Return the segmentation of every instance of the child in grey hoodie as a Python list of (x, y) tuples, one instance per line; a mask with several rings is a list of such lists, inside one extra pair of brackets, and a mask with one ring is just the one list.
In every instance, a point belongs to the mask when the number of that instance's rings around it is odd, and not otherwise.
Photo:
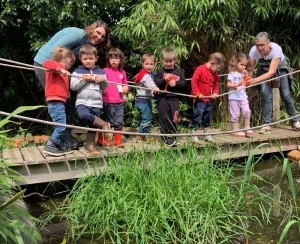
[[(150, 54), (144, 54), (142, 57), (142, 65), (143, 69), (138, 73), (134, 81), (138, 86), (136, 95), (137, 99), (136, 101), (136, 105), (141, 115), (142, 120), (139, 129), (139, 133), (149, 133), (150, 131), (152, 116), (152, 100), (154, 96), (152, 92), (160, 92), (159, 88), (155, 84), (153, 79), (154, 75), (152, 72), (155, 64), (155, 56)], [(138, 136), (136, 139), (136, 142), (140, 142), (140, 141), (145, 139), (147, 143), (151, 142), (151, 138), (147, 137), (142, 137)]]

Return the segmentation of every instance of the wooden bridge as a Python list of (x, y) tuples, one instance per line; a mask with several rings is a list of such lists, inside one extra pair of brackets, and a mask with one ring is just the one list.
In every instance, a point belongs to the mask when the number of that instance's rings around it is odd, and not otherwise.
[[(31, 184), (70, 179), (75, 178), (79, 178), (85, 175), (94, 173), (96, 164), (96, 170), (102, 171), (106, 171), (106, 158), (122, 155), (133, 150), (144, 150), (148, 151), (157, 150), (176, 150), (178, 149), (166, 147), (161, 141), (152, 144), (138, 143), (135, 142), (135, 137), (130, 137), (124, 140), (125, 148), (110, 148), (100, 147), (101, 154), (97, 156), (90, 155), (85, 152), (84, 148), (75, 151), (71, 154), (59, 157), (54, 157), (46, 156), (43, 152), (43, 146), (35, 147), (29, 147), (9, 149), (5, 149), (1, 156), (6, 162), (14, 164), (10, 167), (22, 175), (25, 180), (20, 184)], [(215, 160), (220, 159), (246, 157), (255, 148), (263, 143), (267, 144), (255, 150), (254, 155), (284, 151), (282, 152), (298, 149), (298, 139), (300, 132), (296, 132), (289, 127), (272, 128), (270, 135), (261, 135), (256, 130), (252, 137), (245, 137), (243, 138), (233, 137), (227, 134), (213, 135), (213, 137), (217, 142), (211, 146), (216, 148)], [(188, 143), (191, 145), (185, 137), (179, 137), (179, 147), (183, 153)], [(201, 152), (207, 145), (206, 141), (197, 147), (199, 157), (201, 157)]]

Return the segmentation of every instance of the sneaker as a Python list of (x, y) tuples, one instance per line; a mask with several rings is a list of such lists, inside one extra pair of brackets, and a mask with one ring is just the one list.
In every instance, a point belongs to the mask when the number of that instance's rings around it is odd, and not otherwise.
[(296, 131), (300, 131), (300, 122), (298, 121), (292, 125), (292, 128), (296, 130)]
[(44, 153), (48, 155), (55, 156), (63, 156), (64, 154), (64, 152), (59, 149), (58, 144), (55, 140), (53, 140), (50, 138), (49, 138), (43, 150), (43, 154)]
[[(199, 137), (195, 135), (191, 135), (193, 136), (190, 136), (189, 141), (190, 139), (190, 142), (196, 145), (200, 145), (201, 143), (201, 141), (197, 138)], [(196, 132), (193, 128), (190, 132), (191, 134), (195, 134)]]
[(251, 136), (254, 132), (251, 130), (247, 130), (246, 132), (246, 136)]
[(259, 134), (270, 134), (271, 128), (270, 126), (266, 125), (260, 129)]
[(167, 146), (172, 147), (176, 146), (177, 145), (176, 140), (175, 138), (171, 137), (169, 138), (168, 139)]
[(71, 130), (66, 129), (62, 136), (63, 140), (68, 142), (68, 144), (72, 150), (78, 150), (80, 146), (81, 147), (83, 146), (83, 142), (81, 141), (79, 141), (73, 137), (70, 131)]

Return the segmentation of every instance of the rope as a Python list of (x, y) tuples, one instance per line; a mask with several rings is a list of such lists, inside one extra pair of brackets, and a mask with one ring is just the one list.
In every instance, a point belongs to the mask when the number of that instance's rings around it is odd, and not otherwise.
[[(57, 71), (48, 70), (42, 67), (31, 65), (19, 62), (6, 59), (0, 58), (0, 61), (10, 62), (11, 63), (23, 65), (24, 66), (15, 66), (11, 65), (3, 64), (0, 63), (1, 66), (6, 66), (14, 68), (19, 68), (26, 69), (33, 68), (30, 70), (33, 70), (35, 68), (44, 70), (46, 71), (55, 72)], [(300, 70), (298, 70), (280, 76), (263, 81), (260, 82), (249, 86), (244, 87), (243, 89), (247, 89), (261, 84), (267, 82), (287, 76), (291, 74), (294, 74), (300, 72)], [(160, 90), (160, 93), (164, 93), (193, 98), (197, 97), (194, 95), (190, 95), (179, 93), (170, 92), (166, 91)], [(154, 91), (152, 90), (154, 89), (132, 85), (127, 84), (128, 87), (143, 89), (148, 90)], [(227, 95), (231, 93), (237, 92), (239, 90), (234, 90), (218, 95), (218, 97), (221, 97)], [(119, 85), (121, 83), (111, 81), (107, 81), (108, 83), (113, 84)], [(73, 77), (82, 78), (83, 77), (71, 74), (69, 76)], [(211, 98), (211, 96), (205, 96), (202, 98)], [(224, 77), (227, 74), (223, 74)], [(24, 68), (27, 67), (29, 68)]]
[[(189, 134), (191, 133), (169, 134), (165, 134), (145, 133), (133, 132), (115, 131), (99, 129), (90, 128), (63, 124), (51, 122), (27, 117), (18, 115), (17, 115), (12, 116), (12, 117), (24, 120), (55, 126), (59, 126), (67, 128), (76, 129), (87, 131), (99, 132), (103, 132), (115, 134), (116, 133), (124, 135), (146, 136), (158, 137), (167, 136), (185, 137), (190, 136), (197, 136), (214, 135), (229, 134), (237, 132), (241, 132), (249, 130), (256, 130), (264, 127), (267, 125), (263, 125), (249, 128), (246, 129), (232, 130), (216, 132), (202, 133)], [(270, 126), (285, 122), (294, 118), (296, 118), (300, 117), (300, 114), (268, 124), (268, 126)], [(2, 115), (8, 116), (11, 114), (6, 112), (0, 111), (1, 116)]]

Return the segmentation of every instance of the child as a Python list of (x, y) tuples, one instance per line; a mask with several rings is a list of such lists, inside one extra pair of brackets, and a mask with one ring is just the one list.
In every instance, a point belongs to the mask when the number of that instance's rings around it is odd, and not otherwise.
[[(50, 71), (46, 73), (45, 94), (48, 108), (48, 112), (51, 117), (53, 122), (57, 123), (66, 124), (66, 113), (65, 111), (66, 101), (69, 97), (69, 84), (68, 77), (69, 73), (67, 70), (72, 66), (75, 61), (75, 56), (69, 49), (58, 46), (54, 49), (53, 56), (53, 60), (46, 60), (42, 66)], [(44, 153), (54, 156), (61, 156), (65, 154), (72, 153), (72, 151), (63, 135), (66, 129), (65, 127), (59, 126), (55, 126), (52, 134), (46, 144), (43, 150)]]
[[(184, 89), (186, 85), (186, 81), (183, 72), (179, 68), (175, 67), (176, 57), (174, 50), (167, 48), (162, 51), (162, 60), (164, 67), (158, 70), (155, 76), (154, 81), (160, 90), (164, 90), (170, 92), (176, 93), (180, 93)], [(157, 95), (158, 122), (160, 126), (161, 133), (166, 134), (176, 134), (177, 130), (177, 126), (179, 115), (179, 99), (177, 95), (169, 93), (165, 93), (161, 92), (161, 93)], [(176, 146), (176, 140), (174, 136), (163, 137), (165, 144), (171, 147)]]
[[(210, 129), (212, 113), (212, 99), (217, 99), (219, 91), (218, 80), (218, 73), (224, 68), (226, 60), (223, 54), (218, 52), (210, 54), (208, 61), (204, 64), (197, 67), (193, 74), (191, 82), (192, 90), (191, 94), (195, 96), (193, 105), (194, 113), (190, 127), (191, 134), (196, 134), (196, 129), (201, 126), (204, 128), (204, 133), (210, 133)], [(195, 144), (200, 144), (198, 137), (194, 135), (192, 135), (190, 139)], [(211, 135), (205, 136), (205, 141), (213, 143), (214, 141)]]
[[(159, 93), (159, 89), (154, 82), (153, 79), (154, 74), (152, 73), (155, 63), (155, 56), (150, 54), (144, 54), (142, 57), (142, 65), (143, 69), (138, 73), (134, 81), (141, 88), (137, 88), (136, 98), (137, 96), (136, 105), (140, 113), (142, 118), (141, 123), (139, 129), (139, 133), (149, 133), (151, 124), (152, 116), (152, 104), (151, 100), (153, 97), (153, 91)], [(147, 138), (138, 136), (137, 135), (136, 142), (141, 142), (142, 139), (145, 139), (147, 143), (151, 142), (151, 138)], [(154, 90), (152, 91), (147, 89), (142, 88), (150, 88)]]
[[(118, 85), (110, 83), (107, 88), (103, 93), (104, 111), (107, 120), (116, 132), (121, 132), (123, 128), (124, 118), (124, 101), (123, 94), (127, 93), (129, 89), (127, 85), (127, 79), (125, 71), (123, 70), (125, 62), (124, 61), (124, 55), (120, 49), (116, 48), (111, 48), (106, 57), (107, 66), (104, 70), (106, 74), (107, 80), (118, 84)], [(114, 145), (117, 147), (123, 148), (124, 146), (121, 140), (121, 134), (115, 132), (114, 137)], [(101, 138), (99, 133), (98, 138), (98, 144), (101, 144)]]
[[(79, 58), (82, 63), (74, 72), (73, 75), (74, 75), (71, 79), (71, 89), (78, 92), (77, 93), (76, 107), (79, 118), (83, 121), (89, 126), (93, 128), (101, 128), (107, 130), (110, 128), (109, 124), (101, 119), (100, 120), (101, 109), (103, 108), (102, 95), (103, 90), (107, 88), (106, 76), (103, 70), (99, 66), (95, 65), (98, 59), (97, 48), (90, 44), (85, 44), (80, 48), (79, 53)], [(87, 140), (85, 148), (86, 152), (92, 155), (97, 155), (101, 152), (94, 146), (96, 134), (95, 132), (87, 131)], [(112, 146), (112, 142), (107, 141), (103, 144), (106, 146)], [(104, 139), (103, 133), (99, 132)]]
[[(250, 128), (250, 119), (251, 111), (249, 107), (248, 97), (244, 88), (247, 85), (244, 85), (244, 78), (247, 79), (247, 73), (246, 69), (248, 62), (246, 55), (242, 53), (235, 55), (231, 58), (229, 66), (229, 72), (227, 80), (227, 86), (231, 91), (235, 89), (237, 92), (229, 93), (228, 97), (229, 101), (229, 106), (231, 117), (231, 124), (232, 130), (238, 130), (239, 128), (238, 124), (240, 115), (240, 111), (241, 109), (243, 114), (244, 120), (244, 125), (245, 129)], [(242, 137), (251, 135), (254, 132), (250, 129), (245, 132), (237, 132), (230, 134), (233, 136)]]

